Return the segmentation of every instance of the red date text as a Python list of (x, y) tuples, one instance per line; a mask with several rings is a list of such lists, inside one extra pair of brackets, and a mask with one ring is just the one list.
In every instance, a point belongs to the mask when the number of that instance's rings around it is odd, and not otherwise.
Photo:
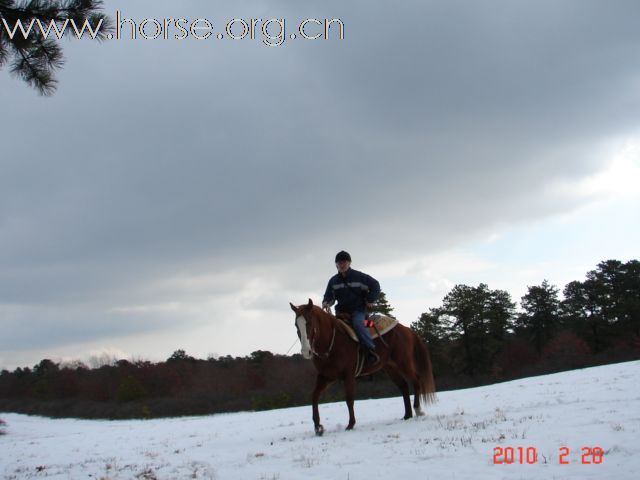
[[(538, 453), (536, 448), (531, 446), (525, 447), (520, 446), (516, 447), (507, 446), (503, 447), (498, 446), (493, 449), (493, 465), (512, 464), (517, 464), (522, 465), (527, 464), (532, 465), (538, 463)], [(581, 447), (580, 463), (583, 465), (595, 465), (603, 463), (604, 452), (602, 448), (597, 446), (593, 447)], [(558, 452), (558, 463), (561, 465), (568, 465), (571, 463), (568, 457), (572, 453), (569, 447), (561, 446)]]

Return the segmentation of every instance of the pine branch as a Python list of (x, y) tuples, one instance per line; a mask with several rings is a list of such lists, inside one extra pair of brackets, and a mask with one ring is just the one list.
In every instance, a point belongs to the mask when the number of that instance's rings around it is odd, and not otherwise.
[(23, 80), (38, 91), (41, 95), (46, 96), (51, 95), (56, 89), (57, 81), (53, 76), (53, 70), (61, 67), (64, 61), (60, 47), (53, 41), (52, 40), (42, 41), (28, 49), (16, 49), (18, 59), (14, 61), (11, 72)]
[[(26, 38), (18, 33), (11, 39), (0, 27), (0, 68), (13, 56), (10, 72), (25, 81), (43, 95), (51, 95), (56, 89), (57, 81), (54, 77), (54, 71), (60, 68), (64, 62), (60, 43), (53, 40), (43, 39), (35, 30)], [(43, 23), (73, 21), (80, 27), (87, 21), (94, 30), (102, 21), (101, 28), (95, 40), (104, 40), (112, 29), (111, 21), (107, 16), (96, 11), (102, 8), (103, 0), (26, 0), (18, 3), (14, 0), (0, 0), (0, 16), (10, 25), (20, 21), (25, 25), (36, 19)]]
[(6, 47), (2, 41), (1, 36), (0, 38), (0, 69), (5, 64), (8, 58), (9, 54)]

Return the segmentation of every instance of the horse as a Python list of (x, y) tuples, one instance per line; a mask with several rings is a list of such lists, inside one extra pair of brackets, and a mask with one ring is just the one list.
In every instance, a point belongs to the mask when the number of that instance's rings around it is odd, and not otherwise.
[[(338, 380), (343, 380), (349, 416), (349, 421), (346, 430), (352, 430), (356, 423), (354, 409), (356, 371), (360, 369), (359, 355), (360, 345), (351, 338), (344, 323), (333, 315), (316, 306), (310, 298), (308, 303), (298, 306), (289, 303), (296, 316), (295, 323), (302, 347), (301, 353), (305, 359), (312, 359), (317, 373), (315, 387), (312, 394), (312, 414), (316, 436), (323, 436), (324, 428), (320, 421), (318, 402), (321, 395), (329, 385)], [(414, 411), (417, 416), (424, 415), (421, 405), (421, 400), (425, 403), (435, 402), (435, 387), (430, 356), (427, 347), (413, 330), (398, 323), (396, 327), (374, 340), (380, 361), (373, 365), (365, 366), (360, 375), (367, 375), (383, 369), (400, 390), (404, 403), (404, 421), (413, 417), (410, 401), (409, 383), (412, 383), (414, 392)]]

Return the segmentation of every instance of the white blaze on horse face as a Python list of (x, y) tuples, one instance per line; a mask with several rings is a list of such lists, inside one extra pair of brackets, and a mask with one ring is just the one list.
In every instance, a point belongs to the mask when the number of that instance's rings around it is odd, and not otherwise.
[(312, 357), (311, 348), (308, 337), (307, 338), (306, 320), (303, 316), (296, 316), (296, 324), (300, 335), (301, 347), (302, 345), (301, 352), (302, 356), (306, 359), (311, 359)]

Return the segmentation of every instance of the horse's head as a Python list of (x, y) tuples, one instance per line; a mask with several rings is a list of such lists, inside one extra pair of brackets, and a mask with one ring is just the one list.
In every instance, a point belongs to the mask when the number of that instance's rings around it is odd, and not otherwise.
[(296, 306), (290, 303), (291, 308), (296, 315), (295, 323), (298, 336), (301, 342), (301, 353), (304, 358), (308, 359), (312, 359), (312, 350), (311, 343), (317, 329), (317, 311), (318, 307), (315, 306), (310, 298), (308, 303), (296, 307)]

